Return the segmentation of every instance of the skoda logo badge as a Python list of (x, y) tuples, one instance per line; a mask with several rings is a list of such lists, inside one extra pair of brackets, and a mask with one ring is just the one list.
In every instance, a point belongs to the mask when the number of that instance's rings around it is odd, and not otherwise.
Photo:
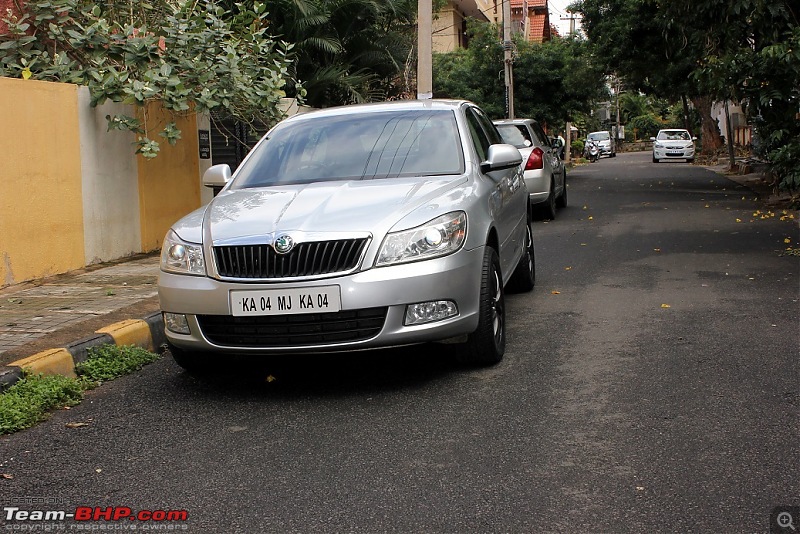
[(281, 235), (275, 240), (274, 244), (274, 248), (278, 254), (285, 254), (292, 250), (295, 244), (293, 239), (288, 235)]

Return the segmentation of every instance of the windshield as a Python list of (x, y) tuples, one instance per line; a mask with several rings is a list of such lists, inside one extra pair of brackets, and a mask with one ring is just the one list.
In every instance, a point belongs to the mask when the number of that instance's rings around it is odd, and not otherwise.
[(657, 139), (660, 140), (691, 140), (691, 137), (687, 130), (663, 130), (658, 132)]
[(604, 132), (595, 132), (591, 133), (588, 135), (588, 139), (595, 141), (608, 140), (610, 140), (610, 135), (608, 132), (602, 131)]
[(310, 117), (294, 122), (287, 122), (276, 127), (242, 166), (232, 187), (234, 189), (327, 181), (460, 174), (464, 172), (464, 160), (454, 112), (450, 110), (398, 110), (394, 111), (376, 111), (315, 118)]

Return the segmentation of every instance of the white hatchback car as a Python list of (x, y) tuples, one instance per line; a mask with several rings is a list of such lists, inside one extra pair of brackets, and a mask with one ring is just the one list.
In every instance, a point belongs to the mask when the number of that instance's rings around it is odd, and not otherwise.
[(652, 159), (653, 163), (657, 163), (662, 160), (679, 159), (684, 159), (689, 163), (694, 162), (695, 152), (695, 147), (694, 142), (697, 138), (692, 136), (686, 129), (661, 129), (656, 136), (649, 139), (653, 142), (653, 154)]

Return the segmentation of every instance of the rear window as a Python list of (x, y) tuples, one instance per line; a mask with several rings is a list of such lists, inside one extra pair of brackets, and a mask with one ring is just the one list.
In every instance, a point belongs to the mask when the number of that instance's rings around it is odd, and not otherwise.
[(519, 149), (529, 147), (533, 144), (529, 130), (524, 125), (504, 124), (495, 124), (501, 136), (504, 143), (510, 144)]

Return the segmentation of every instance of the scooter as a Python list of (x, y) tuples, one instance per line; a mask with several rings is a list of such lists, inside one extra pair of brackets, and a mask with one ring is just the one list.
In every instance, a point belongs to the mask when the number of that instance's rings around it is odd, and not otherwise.
[(585, 154), (587, 158), (591, 162), (596, 162), (599, 158), (600, 150), (599, 145), (595, 142), (591, 140), (587, 140), (585, 148)]

